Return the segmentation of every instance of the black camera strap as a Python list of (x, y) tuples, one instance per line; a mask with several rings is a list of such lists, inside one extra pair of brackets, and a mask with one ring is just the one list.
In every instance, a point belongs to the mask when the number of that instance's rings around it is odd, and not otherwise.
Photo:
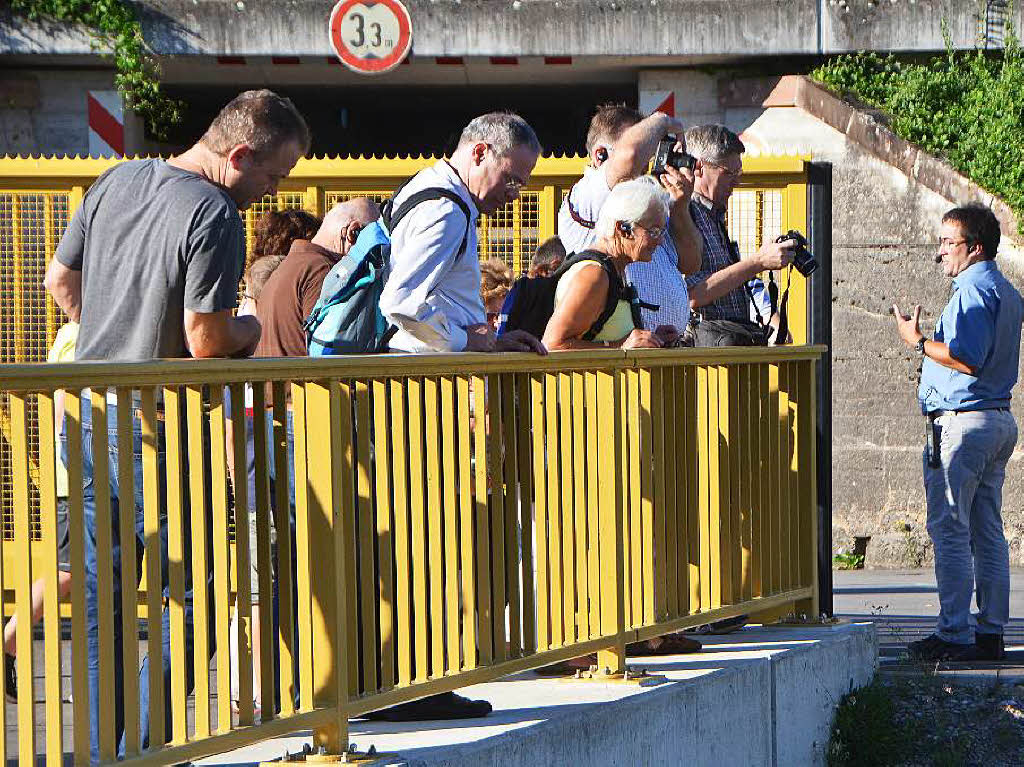
[[(790, 265), (787, 283), (780, 302), (779, 295), (779, 288), (772, 271), (768, 270), (768, 281), (766, 287), (768, 291), (770, 306), (770, 310), (767, 321), (763, 316), (751, 289), (749, 280), (743, 283), (743, 288), (752, 307), (759, 326), (765, 328), (770, 322), (772, 316), (777, 314), (779, 318), (778, 328), (775, 334), (777, 344), (785, 343), (789, 335), (788, 320), (788, 304), (789, 292), (792, 281), (792, 265)], [(717, 222), (725, 242), (729, 258), (732, 263), (739, 263), (741, 259), (737, 243), (729, 238), (728, 232), (723, 221), (717, 217)]]

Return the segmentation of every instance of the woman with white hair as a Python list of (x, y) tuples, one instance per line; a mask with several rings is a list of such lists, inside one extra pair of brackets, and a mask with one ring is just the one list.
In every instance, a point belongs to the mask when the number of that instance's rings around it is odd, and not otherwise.
[(606, 348), (660, 348), (678, 335), (674, 329), (664, 325), (653, 332), (643, 329), (639, 311), (639, 302), (632, 288), (624, 283), (624, 271), (629, 263), (649, 262), (666, 231), (670, 198), (653, 177), (643, 176), (616, 185), (605, 201), (595, 226), (597, 238), (592, 247), (569, 259), (574, 263), (562, 273), (555, 292), (554, 311), (544, 333), (543, 344), (549, 350)]

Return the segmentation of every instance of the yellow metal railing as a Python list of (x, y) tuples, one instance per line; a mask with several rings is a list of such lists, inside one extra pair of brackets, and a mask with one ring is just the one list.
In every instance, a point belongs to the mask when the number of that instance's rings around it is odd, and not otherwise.
[[(42, 362), (64, 318), (42, 287), (44, 271), (70, 218), (94, 178), (121, 160), (113, 158), (0, 158), (0, 363)], [(250, 238), (255, 220), (267, 210), (302, 208), (321, 216), (336, 202), (364, 194), (383, 201), (402, 180), (434, 162), (435, 158), (396, 158), (302, 159), (274, 197), (264, 198), (243, 215)], [(806, 157), (745, 157), (743, 185), (733, 193), (728, 212), (729, 229), (745, 255), (789, 228), (806, 230)], [(558, 205), (584, 168), (585, 158), (542, 157), (519, 200), (491, 216), (482, 216), (479, 225), (480, 256), (503, 258), (517, 274), (525, 269), (537, 244), (555, 233)], [(14, 514), (8, 413), (0, 406), (0, 535), (11, 540)], [(805, 343), (808, 313), (804, 280), (796, 275), (790, 302), (790, 327), (796, 343)], [(33, 538), (39, 538), (37, 478), (33, 464), (29, 498), (34, 521)], [(38, 441), (37, 423), (29, 416), (29, 444)]]
[[(821, 347), (573, 353), (548, 355), (390, 355), (328, 360), (286, 359), (0, 366), (3, 405), (11, 415), (14, 540), (4, 540), (0, 598), (13, 586), (18, 615), (27, 615), (32, 581), (46, 578), (41, 664), (28, 631), (18, 633), (18, 678), (42, 673), (45, 692), (38, 709), (30, 685), (19, 684), (16, 723), (2, 721), (25, 764), (40, 754), (54, 766), (71, 750), (78, 764), (89, 760), (89, 707), (99, 707), (99, 755), (107, 763), (116, 755), (115, 707), (123, 703), (126, 721), (138, 722), (136, 599), (147, 600), (151, 621), (145, 648), (157, 669), (161, 651), (154, 618), (164, 606), (158, 589), (121, 590), (125, 692), (115, 695), (112, 529), (119, 530), (123, 547), (142, 546), (148, 583), (160, 582), (160, 553), (169, 562), (167, 610), (171, 640), (170, 731), (164, 732), (163, 677), (151, 675), (149, 750), (130, 729), (125, 743), (130, 764), (182, 762), (310, 727), (316, 743), (336, 752), (346, 744), (348, 718), (382, 707), (596, 651), (613, 671), (623, 669), (625, 644), (723, 617), (780, 608), (816, 614), (815, 367)], [(118, 518), (97, 527), (99, 697), (91, 701), (87, 685), (81, 448), (88, 438), (96, 456), (108, 455), (108, 429), (83, 430), (83, 408), (100, 424), (113, 394), (119, 404), (113, 439), (118, 457), (133, 455), (133, 428), (141, 430), (141, 453), (118, 463), (120, 496), (132, 497), (132, 461), (142, 466), (143, 509), (121, 504)], [(48, 438), (29, 445), (26, 426), (33, 413), (44, 434), (53, 431), (53, 394), (65, 390), (72, 551), (70, 740), (64, 739), (60, 625), (56, 592), (54, 446)], [(274, 633), (272, 609), (251, 611), (248, 546), (228, 547), (227, 461), (244, 477), (243, 386), (252, 384), (256, 477), (255, 515), (238, 514), (239, 541), (257, 525), (255, 594), (269, 607), (276, 581), (282, 630)], [(294, 528), (289, 522), (287, 489), (271, 496), (266, 467), (285, 465), (292, 451), (296, 480)], [(211, 591), (195, 590), (195, 651), (186, 653), (185, 593), (190, 574), (199, 583), (210, 573)], [(32, 546), (28, 500), (30, 462), (37, 463), (43, 540)], [(94, 475), (98, 519), (112, 518), (107, 462), (100, 461)], [(239, 711), (232, 712), (228, 647), (238, 647)], [(252, 690), (253, 620), (259, 620), (261, 689)], [(237, 582), (238, 638), (228, 630), (230, 580)], [(167, 516), (167, 549), (161, 552), (159, 519)], [(288, 410), (295, 422), (293, 445), (284, 437)], [(136, 512), (144, 519), (145, 536), (133, 536)], [(166, 452), (166, 473), (159, 477), (158, 449)], [(246, 489), (237, 486), (238, 508), (247, 508)], [(276, 554), (269, 543), (272, 518), (277, 534)], [(187, 669), (195, 671), (195, 689), (186, 689)]]

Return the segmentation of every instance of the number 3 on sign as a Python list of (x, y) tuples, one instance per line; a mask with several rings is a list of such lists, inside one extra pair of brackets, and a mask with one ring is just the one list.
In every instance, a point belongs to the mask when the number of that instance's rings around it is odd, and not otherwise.
[(411, 47), (411, 20), (407, 10), (400, 0), (339, 0), (332, 11), (329, 30), (332, 46), (341, 61), (354, 71), (371, 74), (377, 74), (389, 71), (403, 61)]

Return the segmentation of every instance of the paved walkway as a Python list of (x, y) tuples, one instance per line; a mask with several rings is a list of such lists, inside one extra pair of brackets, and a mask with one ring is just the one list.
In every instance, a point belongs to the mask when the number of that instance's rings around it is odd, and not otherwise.
[[(834, 572), (834, 609), (836, 615), (855, 621), (869, 620), (877, 626), (881, 668), (884, 673), (901, 673), (912, 669), (906, 658), (906, 644), (933, 633), (938, 612), (938, 597), (933, 569), (916, 570), (863, 570)], [(1010, 621), (1005, 634), (1007, 660), (1001, 663), (947, 664), (937, 667), (939, 673), (974, 682), (1024, 683), (1024, 570), (1011, 570)], [(916, 663), (913, 669), (919, 673), (920, 669)]]

